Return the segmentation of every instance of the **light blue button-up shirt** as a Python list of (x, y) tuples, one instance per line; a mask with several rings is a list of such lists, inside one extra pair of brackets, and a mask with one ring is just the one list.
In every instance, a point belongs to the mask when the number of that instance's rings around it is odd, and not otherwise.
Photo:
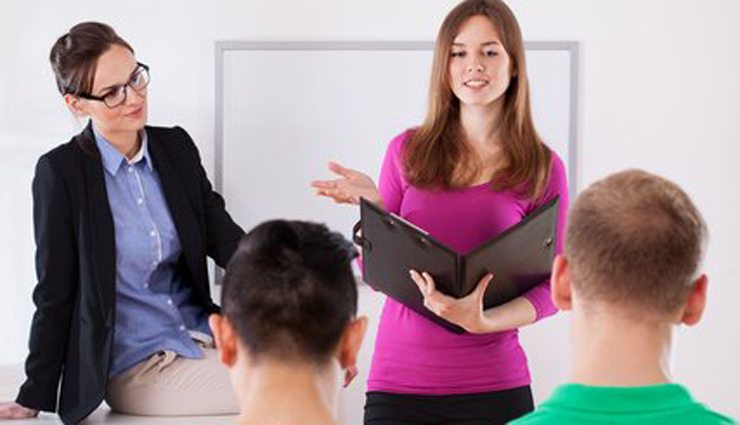
[(181, 252), (180, 241), (166, 202), (160, 180), (149, 155), (147, 133), (143, 131), (140, 151), (129, 161), (95, 130), (94, 132), (97, 146), (101, 154), (104, 170), (106, 189), (115, 228), (116, 270), (116, 317), (111, 366), (108, 376), (115, 377), (159, 350), (171, 350), (187, 358), (200, 358), (203, 352), (190, 336), (193, 331), (210, 335), (205, 310), (194, 303), (192, 289), (184, 285), (177, 273), (177, 265)]

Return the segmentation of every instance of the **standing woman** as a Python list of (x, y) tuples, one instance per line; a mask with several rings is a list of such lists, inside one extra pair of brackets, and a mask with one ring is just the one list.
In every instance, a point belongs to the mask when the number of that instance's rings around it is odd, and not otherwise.
[(25, 381), (15, 402), (0, 404), (0, 418), (35, 417), (39, 411), (57, 411), (64, 423), (77, 423), (92, 412), (104, 398), (116, 412), (149, 415), (238, 413), (236, 401), (230, 388), (227, 372), (220, 367), (207, 322), (208, 315), (218, 310), (211, 297), (207, 275), (206, 255), (225, 267), (244, 232), (226, 213), (223, 199), (212, 190), (193, 140), (182, 128), (146, 127), (149, 67), (136, 61), (133, 48), (104, 23), (87, 22), (75, 26), (52, 46), (50, 58), (58, 87), (68, 107), (77, 117), (89, 117), (89, 124), (80, 134), (42, 156), (37, 163), (33, 185), (37, 283), (33, 296), (36, 307), (31, 329)]
[[(369, 176), (331, 162), (330, 169), (342, 178), (312, 183), (318, 193), (339, 202), (357, 203), (361, 196), (383, 205), (385, 209), (410, 221), (463, 254), (515, 224), (556, 196), (560, 196), (556, 252), (562, 250), (561, 237), (567, 206), (567, 184), (562, 160), (541, 141), (532, 122), (523, 40), (518, 24), (511, 10), (501, 0), (466, 0), (453, 9), (443, 22), (436, 44), (427, 117), (420, 127), (402, 133), (390, 142), (381, 171), (378, 190)], [(426, 306), (440, 316), (463, 327), (468, 333), (454, 334), (388, 297), (381, 316), (370, 374), (365, 411), (365, 424), (480, 424), (505, 423), (534, 409), (526, 357), (518, 340), (518, 329), (555, 313), (550, 297), (549, 281), (545, 281), (526, 294), (506, 304), (486, 310), (482, 309), (482, 296), (492, 277), (487, 275), (470, 295), (457, 301), (435, 290), (432, 277), (422, 271), (410, 271), (410, 277), (422, 290)]]

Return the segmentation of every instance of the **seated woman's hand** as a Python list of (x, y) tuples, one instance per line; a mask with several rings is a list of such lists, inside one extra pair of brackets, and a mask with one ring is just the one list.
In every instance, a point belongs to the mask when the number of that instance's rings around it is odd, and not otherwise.
[(36, 417), (40, 411), (34, 409), (30, 409), (23, 406), (15, 402), (0, 402), (0, 419), (26, 419)]
[(423, 295), (425, 307), (440, 317), (461, 327), (471, 333), (484, 333), (489, 331), (488, 318), (484, 315), (483, 304), (483, 299), (485, 292), (493, 277), (490, 273), (483, 277), (473, 292), (463, 298), (457, 299), (446, 295), (436, 289), (434, 280), (430, 274), (426, 272), (419, 273), (415, 270), (410, 270), (410, 275)]
[(316, 189), (316, 195), (325, 196), (331, 198), (338, 203), (359, 204), (361, 196), (382, 206), (382, 199), (374, 182), (371, 177), (359, 171), (344, 167), (336, 162), (330, 162), (328, 165), (329, 170), (341, 177), (340, 178), (329, 180), (318, 180), (311, 182), (311, 186)]

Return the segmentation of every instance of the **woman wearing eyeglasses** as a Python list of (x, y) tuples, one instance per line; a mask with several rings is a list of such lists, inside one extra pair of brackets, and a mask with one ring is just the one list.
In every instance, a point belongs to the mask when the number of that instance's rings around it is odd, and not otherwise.
[(32, 297), (37, 307), (32, 322), (26, 369), (27, 377), (15, 402), (0, 404), (0, 418), (29, 418), (41, 411), (57, 411), (64, 423), (77, 423), (92, 412), (104, 399), (117, 412), (146, 415), (201, 415), (235, 413), (238, 409), (225, 370), (220, 367), (207, 323), (208, 315), (218, 310), (210, 295), (205, 256), (225, 267), (244, 232), (225, 211), (223, 199), (213, 191), (201, 164), (196, 146), (184, 129), (146, 126), (149, 67), (136, 61), (133, 48), (105, 24), (90, 22), (77, 25), (54, 43), (50, 57), (57, 84), (67, 106), (78, 117), (89, 117), (89, 125), (78, 135), (39, 158), (33, 183), (37, 283)]

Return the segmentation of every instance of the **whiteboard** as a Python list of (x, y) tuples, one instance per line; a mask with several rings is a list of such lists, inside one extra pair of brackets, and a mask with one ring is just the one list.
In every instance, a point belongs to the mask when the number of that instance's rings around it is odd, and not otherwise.
[[(336, 205), (329, 199), (316, 197), (309, 186), (311, 180), (334, 177), (325, 168), (330, 159), (364, 172), (377, 179), (387, 144), (397, 134), (422, 122), (425, 112), (434, 43), (421, 42), (217, 42), (216, 47), (216, 83), (215, 186), (228, 202), (228, 211), (246, 230), (267, 219), (280, 218), (319, 221), (349, 236), (359, 213), (357, 207)], [(568, 169), (571, 193), (575, 193), (576, 172), (577, 64), (578, 46), (576, 42), (537, 42), (526, 44), (527, 66), (530, 82), (533, 114), (537, 129), (548, 145), (562, 158)]]

